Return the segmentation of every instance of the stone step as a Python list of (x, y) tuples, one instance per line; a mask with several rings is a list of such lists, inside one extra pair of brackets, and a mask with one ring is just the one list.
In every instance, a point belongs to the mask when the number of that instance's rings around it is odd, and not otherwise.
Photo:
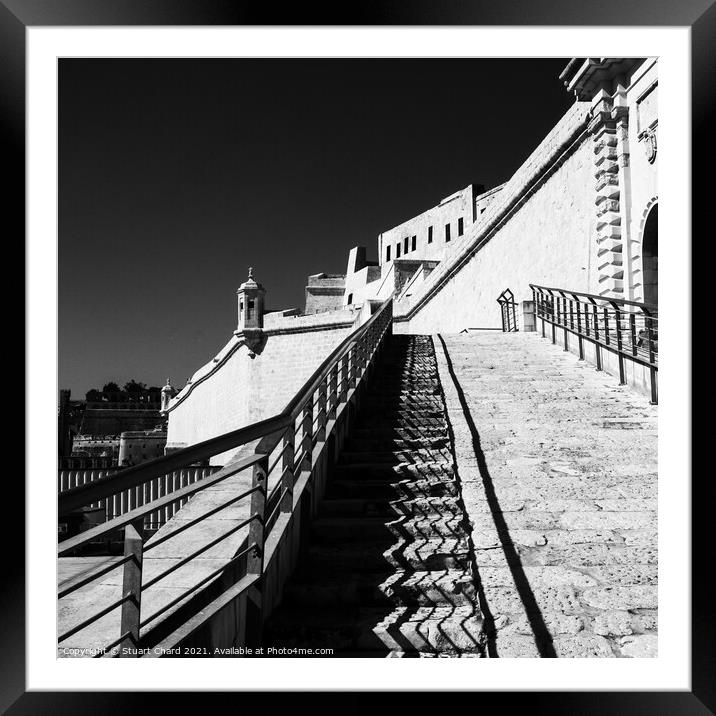
[(441, 538), (417, 542), (413, 540), (398, 539), (387, 545), (390, 540), (381, 539), (376, 541), (327, 543), (312, 544), (301, 568), (301, 574), (311, 574), (317, 581), (328, 573), (338, 573), (351, 575), (360, 572), (377, 572), (386, 576), (398, 569), (405, 570), (421, 570), (426, 571), (452, 569), (469, 569), (471, 561), (467, 536)]
[(435, 449), (411, 449), (387, 451), (361, 451), (353, 452), (343, 451), (340, 458), (340, 465), (355, 465), (359, 464), (382, 465), (388, 465), (438, 463), (452, 464), (453, 458), (449, 448), (437, 448)]
[(343, 575), (324, 574), (322, 578), (303, 581), (299, 577), (291, 582), (284, 592), (287, 606), (335, 606), (339, 605), (366, 606), (389, 604), (400, 606), (468, 606), (476, 602), (477, 597), (474, 582), (469, 571), (453, 569), (436, 571), (408, 571), (398, 570), (382, 580), (377, 574), (363, 573), (353, 575), (348, 579)]
[(337, 657), (342, 652), (393, 652), (450, 653), (483, 653), (482, 618), (471, 606), (438, 608), (428, 607), (399, 607), (392, 609), (381, 607), (347, 608), (342, 606), (333, 608), (282, 608), (267, 625), (266, 634), (272, 643), (286, 647), (332, 648)]
[(447, 426), (444, 413), (437, 411), (424, 412), (408, 411), (396, 411), (392, 414), (385, 412), (375, 412), (371, 414), (365, 414), (360, 417), (356, 428), (361, 429), (388, 430), (403, 429), (420, 430), (426, 428), (440, 429), (445, 430)]
[(449, 513), (445, 515), (438, 515), (431, 518), (402, 517), (388, 521), (382, 517), (357, 517), (350, 519), (339, 517), (323, 517), (315, 520), (311, 527), (312, 538), (317, 542), (357, 541), (386, 539), (393, 540), (398, 538), (424, 540), (440, 537), (449, 537), (458, 538), (464, 535), (469, 528), (462, 514)]
[(358, 463), (337, 465), (334, 469), (334, 480), (350, 479), (379, 480), (394, 482), (406, 480), (425, 479), (454, 479), (455, 475), (454, 464), (443, 461), (431, 463), (403, 464), (386, 464)]
[(321, 503), (319, 516), (332, 517), (375, 516), (386, 516), (394, 519), (404, 515), (426, 517), (440, 515), (446, 516), (462, 514), (458, 497), (447, 496), (438, 498), (422, 498), (387, 500), (383, 498), (360, 498), (326, 499)]
[(386, 392), (381, 395), (367, 395), (362, 406), (365, 410), (369, 411), (386, 408), (405, 410), (409, 409), (424, 410), (443, 410), (442, 396), (437, 392), (432, 393), (425, 391), (396, 391)]
[(410, 499), (423, 498), (439, 498), (445, 496), (457, 496), (459, 492), (459, 484), (453, 479), (444, 476), (440, 479), (431, 479), (423, 478), (407, 479), (396, 482), (384, 479), (346, 479), (330, 483), (326, 496), (327, 499), (354, 498), (380, 500)]
[(422, 378), (414, 380), (400, 379), (385, 381), (378, 380), (370, 382), (370, 387), (367, 397), (372, 398), (380, 398), (386, 395), (441, 395), (440, 384), (437, 380), (432, 380), (428, 378)]
[(337, 465), (334, 469), (334, 476), (331, 482), (346, 479), (354, 480), (356, 479), (394, 481), (421, 479), (454, 479), (455, 473), (453, 464), (442, 460), (440, 462), (409, 464), (370, 463), (364, 462)]
[(421, 428), (413, 427), (393, 427), (383, 430), (377, 429), (373, 427), (357, 428), (352, 430), (350, 434), (351, 438), (362, 439), (419, 439), (423, 437), (429, 438), (434, 437), (448, 437), (448, 432), (446, 427), (438, 427), (426, 426)]
[(345, 448), (346, 452), (402, 452), (411, 450), (450, 448), (448, 434), (444, 433), (438, 436), (424, 436), (411, 438), (381, 437), (375, 436), (368, 438), (351, 437), (346, 441)]

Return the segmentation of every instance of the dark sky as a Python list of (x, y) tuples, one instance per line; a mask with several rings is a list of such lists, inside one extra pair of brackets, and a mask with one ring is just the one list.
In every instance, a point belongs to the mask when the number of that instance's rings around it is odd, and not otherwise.
[(303, 306), (306, 276), (320, 272), (344, 272), (349, 248), (364, 244), (375, 259), (377, 234), (436, 204), (440, 199), (472, 182), (493, 186), (507, 180), (572, 103), (557, 77), (567, 59), (528, 60), (437, 59), (277, 60), (131, 60), (62, 59), (59, 64), (59, 386), (70, 388), (75, 399), (110, 380), (161, 384), (168, 375), (178, 387), (225, 344), (236, 325), (236, 289), (251, 267), (266, 289), (269, 309)]

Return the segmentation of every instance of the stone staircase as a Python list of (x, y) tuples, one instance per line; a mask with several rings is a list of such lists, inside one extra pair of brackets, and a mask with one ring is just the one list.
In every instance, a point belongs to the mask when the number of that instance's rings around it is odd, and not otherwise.
[(275, 648), (332, 649), (335, 657), (483, 656), (482, 619), (472, 572), (474, 556), (457, 474), (432, 340), (429, 336), (394, 336), (361, 404), (360, 413), (329, 484), (318, 517), (312, 525), (311, 544), (285, 592), (283, 603), (266, 625), (264, 644)]

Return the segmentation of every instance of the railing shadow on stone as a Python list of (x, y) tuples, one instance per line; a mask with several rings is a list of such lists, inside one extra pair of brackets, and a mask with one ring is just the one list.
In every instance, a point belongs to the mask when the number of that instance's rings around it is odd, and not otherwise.
[[(482, 644), (475, 628), (476, 609), (465, 605), (460, 585), (449, 581), (457, 568), (468, 569), (470, 529), (457, 483), (452, 474), (446, 475), (445, 467), (455, 467), (446, 427), (436, 427), (437, 419), (411, 421), (406, 415), (417, 406), (398, 391), (389, 376), (396, 371), (399, 336), (392, 339), (393, 348), (381, 358), (377, 379), (369, 388), (339, 464), (340, 473), (331, 479), (320, 513), (325, 527), (314, 532), (311, 550), (305, 555), (287, 587), (286, 599), (267, 626), (268, 647), (287, 647), (289, 656), (311, 656), (314, 646), (330, 644), (334, 657), (419, 657), (482, 651)], [(420, 409), (444, 413), (442, 390), (424, 400)], [(392, 417), (400, 412), (400, 427)]]
[(658, 404), (658, 310), (656, 306), (628, 300), (530, 284), (532, 290), (536, 319), (540, 321), (542, 337), (546, 337), (546, 324), (551, 325), (551, 336), (553, 344), (557, 342), (557, 331), (562, 330), (565, 351), (570, 349), (569, 335), (575, 336), (577, 340), (577, 350), (580, 360), (585, 359), (585, 343), (593, 345), (597, 370), (603, 370), (603, 351), (607, 351), (617, 356), (620, 386), (626, 384), (626, 360), (649, 370), (649, 383), (651, 403)]
[[(121, 567), (122, 573), (122, 596), (92, 614), (81, 613), (81, 619), (57, 637), (60, 645), (106, 616), (121, 610), (116, 638), (108, 643), (92, 644), (94, 656), (143, 656), (172, 655), (182, 649), (200, 657), (216, 633), (217, 622), (222, 622), (231, 648), (260, 643), (262, 626), (281, 599), (283, 588), (296, 564), (309, 525), (318, 508), (330, 472), (341, 449), (364, 392), (392, 329), (392, 299), (388, 299), (326, 358), (281, 414), (67, 491), (58, 496), (59, 518), (84, 506), (101, 503), (132, 491), (141, 491), (148, 484), (188, 465), (243, 447), (242, 456), (215, 473), (138, 506), (117, 517), (59, 543), (58, 558), (76, 554), (92, 542), (123, 531), (125, 554), (62, 584), (58, 590), (58, 602)], [(164, 571), (143, 580), (142, 569), (147, 553), (216, 514), (240, 503), (251, 503), (246, 518), (236, 522), (231, 529), (176, 560)], [(172, 508), (250, 468), (251, 486), (237, 494), (227, 491), (228, 498), (208, 511), (146, 541), (143, 530), (148, 516)], [(246, 533), (234, 555), (155, 609), (149, 617), (142, 611), (145, 591), (178, 570), (201, 559), (210, 549), (229, 537)]]

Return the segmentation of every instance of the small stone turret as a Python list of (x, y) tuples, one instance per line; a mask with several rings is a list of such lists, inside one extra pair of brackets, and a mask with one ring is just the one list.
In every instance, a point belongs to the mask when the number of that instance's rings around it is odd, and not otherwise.
[(177, 390), (171, 385), (170, 378), (167, 378), (166, 386), (165, 384), (161, 390), (161, 404), (160, 411), (164, 413), (167, 409), (172, 398), (177, 394)]
[(263, 326), (264, 302), (265, 290), (261, 284), (256, 282), (253, 277), (253, 269), (249, 268), (248, 279), (242, 283), (237, 291), (238, 303), (238, 320), (237, 331), (243, 331), (246, 329), (261, 329)]

